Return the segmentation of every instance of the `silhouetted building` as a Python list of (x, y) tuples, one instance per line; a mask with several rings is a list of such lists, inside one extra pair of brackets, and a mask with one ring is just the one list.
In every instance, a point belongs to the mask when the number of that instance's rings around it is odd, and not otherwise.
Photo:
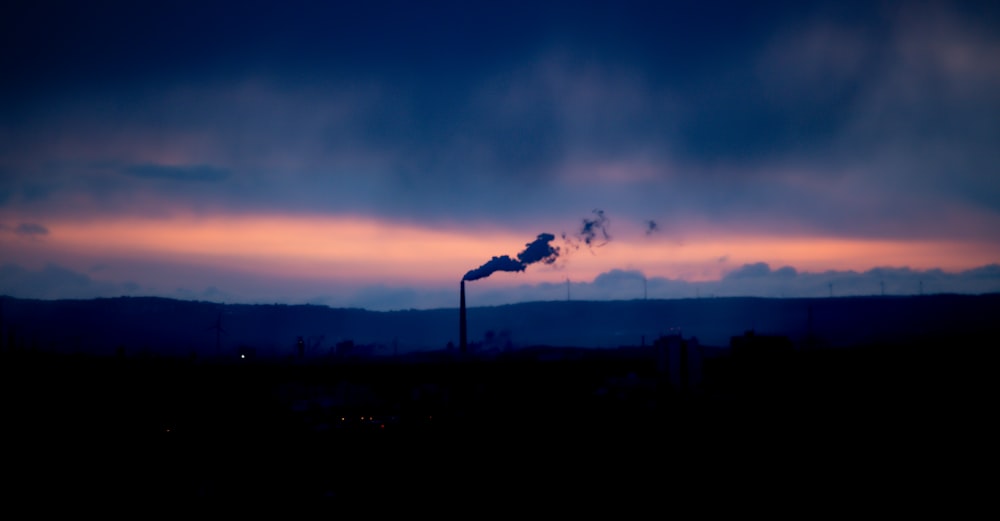
[(666, 378), (672, 388), (685, 391), (695, 388), (701, 384), (703, 375), (703, 355), (701, 347), (696, 337), (685, 339), (679, 334), (661, 336), (653, 343), (657, 354), (657, 371)]
[(787, 381), (793, 371), (794, 343), (785, 335), (761, 335), (752, 330), (748, 330), (741, 336), (732, 336), (730, 342), (731, 357), (734, 363), (733, 384), (738, 386), (741, 392), (753, 394), (758, 391), (777, 392), (794, 392), (786, 387)]
[(741, 336), (733, 336), (730, 340), (730, 347), (733, 356), (739, 358), (752, 358), (756, 359), (781, 357), (789, 355), (794, 351), (794, 346), (789, 337), (782, 335), (761, 335), (752, 330), (748, 330)]
[(374, 344), (358, 344), (351, 340), (346, 340), (337, 343), (335, 349), (337, 357), (341, 359), (360, 359), (369, 358), (375, 356), (378, 346)]
[(336, 355), (340, 357), (349, 356), (353, 354), (355, 346), (354, 340), (344, 340), (336, 344), (335, 349)]

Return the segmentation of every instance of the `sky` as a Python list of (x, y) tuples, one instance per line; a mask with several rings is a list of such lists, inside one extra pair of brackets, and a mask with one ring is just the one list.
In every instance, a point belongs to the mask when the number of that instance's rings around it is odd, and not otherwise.
[(51, 2), (35, 0), (4, 3), (0, 26), (0, 295), (41, 299), (154, 296), (236, 303), (308, 303), (379, 310), (456, 307), (459, 282), (474, 272), (467, 288), (469, 306), (561, 299), (691, 298), (745, 295), (772, 297), (1000, 291), (1000, 6), (994, 2), (558, 2), (212, 2)]

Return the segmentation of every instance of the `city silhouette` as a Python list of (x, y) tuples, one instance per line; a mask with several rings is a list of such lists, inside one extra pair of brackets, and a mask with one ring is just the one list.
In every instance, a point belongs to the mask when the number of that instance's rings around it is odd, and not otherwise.
[[(12, 490), (103, 498), (283, 497), (341, 499), (408, 497), (545, 498), (549, 479), (578, 494), (657, 499), (657, 486), (692, 493), (728, 489), (733, 483), (712, 480), (751, 480), (755, 464), (795, 474), (774, 478), (772, 484), (832, 487), (832, 473), (877, 457), (893, 476), (939, 457), (927, 437), (929, 423), (959, 429), (978, 414), (981, 365), (996, 333), (1000, 294), (834, 299), (693, 299), (685, 301), (541, 302), (495, 308), (376, 313), (311, 306), (245, 306), (148, 298), (42, 301), (2, 298), (2, 369), (4, 422), (20, 475)], [(618, 345), (592, 346), (530, 340), (577, 337), (577, 329), (598, 339), (602, 327), (620, 331), (625, 323), (633, 326)], [(433, 332), (449, 340), (434, 347), (422, 344)], [(924, 443), (917, 461), (904, 452)], [(262, 334), (273, 325), (284, 339)]]

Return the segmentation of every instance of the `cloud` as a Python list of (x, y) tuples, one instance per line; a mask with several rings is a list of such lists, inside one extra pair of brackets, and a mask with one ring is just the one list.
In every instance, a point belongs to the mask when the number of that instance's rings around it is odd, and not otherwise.
[[(199, 290), (194, 290), (184, 287), (175, 288), (171, 297), (186, 300), (190, 300), (216, 302), (230, 302), (236, 300), (236, 296), (228, 292), (221, 290), (214, 286), (209, 286)], [(130, 288), (134, 285), (126, 283), (123, 287)]]
[(49, 230), (41, 224), (28, 222), (24, 222), (12, 227), (9, 225), (0, 223), (0, 231), (13, 233), (14, 235), (25, 238), (38, 238), (49, 234)]
[(14, 233), (23, 237), (38, 237), (48, 235), (49, 231), (46, 227), (36, 223), (21, 223), (14, 229)]
[(148, 179), (158, 179), (187, 182), (216, 182), (224, 180), (230, 175), (229, 170), (203, 165), (179, 166), (168, 165), (142, 164), (126, 167), (123, 172), (131, 176)]
[[(6, 13), (3, 36), (16, 43), (0, 59), (8, 79), (0, 88), (0, 217), (12, 223), (62, 217), (180, 213), (349, 215), (453, 227), (570, 230), (567, 238), (594, 247), (612, 238), (601, 214), (574, 221), (576, 209), (599, 207), (615, 218), (617, 242), (640, 234), (638, 223), (676, 239), (705, 230), (724, 230), (729, 234), (898, 239), (971, 237), (994, 245), (1000, 238), (1000, 151), (1000, 77), (996, 6), (935, 2), (899, 9), (869, 2), (815, 3), (795, 7), (737, 6), (720, 11), (709, 6), (626, 4), (609, 8), (524, 5), (451, 10), (425, 6), (387, 19), (379, 9), (362, 6), (251, 10), (164, 8), (154, 15), (142, 8), (41, 11), (25, 4)], [(728, 282), (748, 285), (775, 281), (783, 269), (763, 271), (734, 272)], [(801, 273), (784, 273), (784, 280), (804, 280)]]
[(726, 279), (741, 279), (765, 277), (771, 274), (770, 266), (767, 263), (760, 262), (756, 263), (750, 264), (745, 264), (741, 267), (728, 273), (723, 277)]
[(740, 295), (778, 297), (812, 297), (877, 295), (883, 293), (890, 295), (912, 295), (920, 293), (987, 293), (1000, 291), (1000, 269), (996, 264), (952, 273), (937, 269), (915, 270), (908, 268), (874, 268), (863, 272), (851, 271), (801, 272), (789, 266), (772, 271), (766, 263), (756, 263), (746, 265), (729, 273), (719, 281), (705, 283), (700, 286), (718, 295), (735, 296)]
[(85, 274), (53, 264), (49, 264), (38, 270), (33, 270), (14, 264), (6, 264), (0, 267), (0, 294), (23, 298), (46, 299), (86, 298), (117, 296), (128, 293), (124, 288), (112, 283), (96, 281)]
[(640, 270), (630, 270), (614, 269), (598, 275), (593, 281), (594, 285), (600, 287), (614, 287), (624, 283), (632, 283), (637, 282), (641, 283), (646, 280), (646, 276)]
[[(774, 298), (828, 298), (835, 297), (890, 295), (916, 295), (920, 293), (952, 293), (975, 294), (1000, 292), (1000, 265), (989, 265), (952, 274), (938, 269), (916, 270), (905, 268), (878, 268), (862, 272), (850, 271), (802, 272), (792, 267), (783, 267), (772, 271), (766, 263), (752, 263), (731, 272), (740, 274), (715, 280), (694, 282), (663, 277), (648, 277), (640, 270), (615, 269), (602, 273), (590, 281), (570, 281), (569, 286), (569, 299), (574, 300), (678, 299), (744, 296)], [(535, 300), (567, 300), (567, 282), (503, 288), (492, 288), (475, 292), (474, 305), (492, 305)], [(453, 308), (452, 297), (442, 303)]]
[[(773, 270), (765, 263), (750, 263), (717, 280), (695, 282), (663, 277), (648, 277), (640, 270), (614, 269), (600, 274), (590, 281), (574, 281), (476, 290), (473, 306), (492, 305), (537, 300), (598, 300), (677, 299), (745, 296), (772, 298), (826, 298), (833, 297), (891, 295), (911, 295), (937, 293), (981, 294), (1000, 291), (1000, 265), (993, 264), (959, 272), (945, 272), (939, 269), (915, 270), (908, 268), (877, 268), (861, 272), (849, 271), (802, 272), (788, 266)], [(454, 296), (446, 296), (441, 306), (453, 307)]]
[(776, 276), (785, 278), (794, 277), (798, 275), (798, 273), (796, 269), (790, 266), (785, 266), (771, 272)]

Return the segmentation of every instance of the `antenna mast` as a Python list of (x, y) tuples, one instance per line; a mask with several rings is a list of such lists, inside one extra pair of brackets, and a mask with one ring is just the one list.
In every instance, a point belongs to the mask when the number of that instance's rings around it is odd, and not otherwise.
[(221, 334), (225, 331), (222, 325), (222, 313), (220, 310), (214, 324), (207, 329), (211, 330), (215, 330), (216, 334), (216, 356), (221, 352)]

